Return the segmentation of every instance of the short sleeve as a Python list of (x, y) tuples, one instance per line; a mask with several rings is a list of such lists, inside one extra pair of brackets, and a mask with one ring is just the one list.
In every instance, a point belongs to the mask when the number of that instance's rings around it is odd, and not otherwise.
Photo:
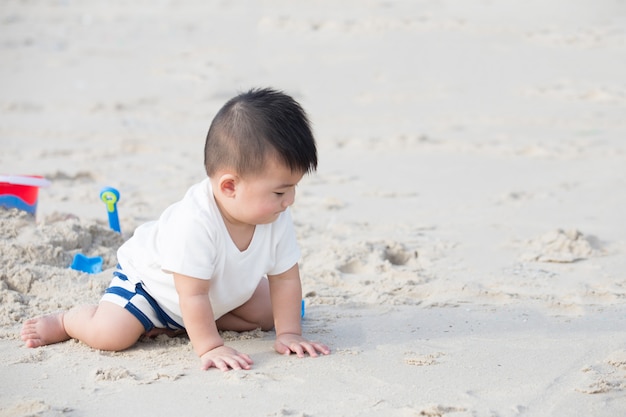
[(207, 213), (185, 206), (178, 206), (171, 209), (169, 213), (161, 217), (157, 237), (157, 244), (161, 267), (165, 272), (176, 273), (200, 279), (210, 279), (215, 270), (216, 250), (215, 234), (210, 226), (212, 224), (205, 218)]

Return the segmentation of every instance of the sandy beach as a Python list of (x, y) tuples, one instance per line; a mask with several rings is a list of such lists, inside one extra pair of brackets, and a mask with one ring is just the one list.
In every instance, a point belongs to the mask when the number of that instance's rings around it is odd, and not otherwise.
[[(626, 415), (626, 221), (626, 4), (623, 0), (462, 1), (213, 1), (101, 2), (91, 1), (4, 1), (0, 10), (0, 174), (39, 174), (52, 182), (40, 190), (36, 219), (16, 210), (0, 210), (0, 416), (135, 416), (140, 415), (303, 416), (587, 416), (620, 417)], [(111, 278), (118, 247), (144, 222), (153, 219), (203, 177), (203, 144), (210, 121), (226, 100), (241, 91), (268, 85), (292, 94), (309, 113), (318, 144), (320, 167), (301, 182), (292, 212), (303, 256), (300, 263), (305, 304), (304, 333), (330, 346), (332, 355), (316, 358), (283, 357), (272, 350), (274, 332), (223, 333), (228, 343), (256, 361), (250, 371), (202, 371), (187, 337), (146, 339), (122, 353), (101, 352), (74, 341), (29, 350), (18, 336), (23, 320), (83, 303), (97, 303)], [(121, 235), (111, 230), (99, 192), (105, 185), (118, 188)], [(89, 274), (68, 268), (76, 252), (104, 258), (103, 273)]]

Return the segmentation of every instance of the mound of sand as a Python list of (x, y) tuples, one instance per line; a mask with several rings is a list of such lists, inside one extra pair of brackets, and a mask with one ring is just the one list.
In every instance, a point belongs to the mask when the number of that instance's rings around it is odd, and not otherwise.
[(593, 239), (584, 235), (583, 233), (575, 229), (565, 230), (559, 229), (555, 229), (527, 242), (529, 251), (522, 256), (523, 260), (528, 261), (567, 263), (578, 261), (598, 255), (599, 251), (593, 247)]
[[(34, 314), (41, 314), (52, 310), (68, 308), (81, 302), (96, 302), (110, 279), (110, 274), (105, 269), (115, 267), (117, 248), (122, 244), (122, 238), (119, 234), (96, 222), (82, 220), (70, 215), (53, 214), (36, 223), (33, 217), (17, 210), (0, 210), (0, 229), (2, 233), (0, 240), (0, 251), (2, 255), (2, 262), (0, 266), (0, 325), (10, 326), (20, 322)], [(104, 273), (90, 275), (70, 268), (75, 253), (81, 253), (87, 256), (102, 256)]]

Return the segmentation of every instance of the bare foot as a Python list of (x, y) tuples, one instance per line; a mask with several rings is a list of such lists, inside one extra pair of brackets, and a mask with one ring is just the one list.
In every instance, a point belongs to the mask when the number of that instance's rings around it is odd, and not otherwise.
[(33, 348), (64, 341), (70, 339), (64, 327), (63, 320), (63, 312), (57, 313), (27, 320), (23, 325), (21, 333), (21, 338), (29, 348)]

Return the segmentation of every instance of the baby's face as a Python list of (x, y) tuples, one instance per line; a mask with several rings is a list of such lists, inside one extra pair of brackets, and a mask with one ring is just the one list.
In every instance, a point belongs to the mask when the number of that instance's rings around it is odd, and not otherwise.
[(240, 179), (237, 185), (235, 213), (230, 213), (240, 222), (251, 224), (266, 224), (275, 221), (281, 213), (294, 203), (296, 187), (305, 173), (300, 172), (294, 172), (288, 167), (271, 159), (268, 163), (266, 168), (261, 174), (244, 179)]

